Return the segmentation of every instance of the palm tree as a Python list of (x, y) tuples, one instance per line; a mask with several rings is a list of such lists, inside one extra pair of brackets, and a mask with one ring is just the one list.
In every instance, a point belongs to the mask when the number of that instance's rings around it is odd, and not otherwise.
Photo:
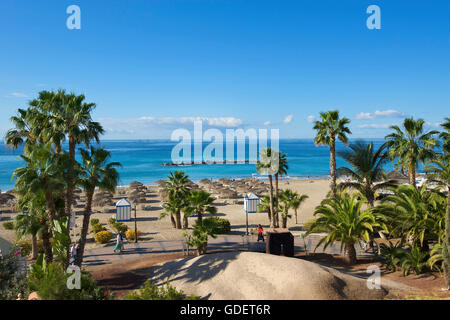
[(450, 158), (448, 153), (434, 160), (427, 162), (428, 166), (426, 168), (426, 172), (430, 173), (429, 180), (436, 181), (440, 184), (447, 189), (447, 206), (445, 218), (445, 230), (444, 237), (442, 245), (443, 269), (446, 282), (448, 290), (450, 290)]
[(263, 175), (267, 174), (269, 181), (269, 189), (270, 209), (269, 214), (270, 224), (272, 228), (278, 227), (278, 222), (277, 209), (274, 202), (273, 181), (273, 175), (277, 173), (279, 169), (279, 157), (277, 153), (270, 148), (265, 148), (260, 154), (260, 158), (257, 162), (256, 167), (258, 172)]
[(336, 184), (336, 153), (335, 148), (336, 138), (347, 145), (348, 141), (347, 134), (351, 134), (351, 132), (347, 125), (350, 123), (350, 119), (344, 118), (340, 119), (339, 115), (339, 111), (335, 110), (320, 113), (321, 121), (316, 121), (313, 129), (317, 131), (317, 134), (314, 141), (316, 145), (328, 145), (330, 149), (330, 172), (331, 180), (330, 187), (333, 194), (335, 194)]
[(42, 125), (43, 121), (42, 120), (43, 118), (41, 113), (35, 108), (29, 108), (27, 109), (18, 109), (17, 115), (10, 118), (10, 121), (14, 124), (14, 128), (9, 130), (6, 134), (5, 139), (6, 144), (8, 147), (17, 148), (22, 145), (26, 146), (25, 147), (25, 152), (28, 148), (28, 146), (38, 142), (44, 142), (40, 136), (42, 130), (37, 130), (37, 124)]
[(93, 103), (85, 103), (85, 95), (76, 95), (72, 93), (68, 94), (63, 90), (59, 90), (55, 93), (42, 92), (42, 94), (47, 98), (46, 102), (42, 107), (45, 112), (49, 115), (49, 124), (51, 136), (56, 136), (60, 139), (59, 147), (66, 134), (69, 141), (69, 156), (70, 162), (68, 167), (66, 180), (67, 184), (66, 191), (66, 198), (65, 215), (70, 218), (71, 212), (71, 205), (73, 201), (73, 191), (75, 183), (75, 169), (76, 165), (75, 154), (77, 144), (84, 143), (87, 148), (91, 140), (95, 140), (99, 144), (99, 137), (104, 131), (101, 125), (97, 122), (92, 121), (91, 114), (96, 105)]
[(190, 216), (196, 214), (198, 222), (201, 224), (204, 213), (213, 214), (217, 213), (217, 208), (212, 205), (216, 198), (211, 197), (211, 194), (203, 190), (193, 190), (188, 194), (187, 199), (186, 208), (184, 209), (185, 215)]
[(171, 174), (168, 176), (166, 192), (169, 198), (169, 200), (172, 199), (172, 204), (176, 204), (179, 203), (178, 207), (175, 211), (171, 213), (171, 218), (174, 214), (176, 220), (175, 222), (175, 226), (178, 230), (182, 228), (181, 219), (181, 214), (182, 206), (180, 206), (183, 201), (182, 200), (186, 197), (190, 190), (188, 186), (189, 181), (188, 176), (183, 172), (178, 170), (169, 173)]
[[(282, 154), (280, 151), (276, 151), (274, 156), (278, 156), (278, 169), (275, 174), (274, 176), (275, 180), (275, 195), (277, 195), (279, 191), (279, 178), (283, 175), (287, 175), (287, 171), (289, 168), (287, 161), (286, 154)], [(278, 212), (278, 205), (275, 205), (275, 209), (276, 215)], [(278, 197), (275, 197), (274, 201), (277, 201)]]
[(115, 167), (119, 167), (122, 165), (117, 162), (108, 162), (111, 156), (110, 152), (102, 148), (95, 149), (92, 145), (89, 150), (80, 149), (81, 157), (82, 161), (81, 162), (80, 175), (78, 183), (85, 191), (86, 195), (86, 201), (80, 238), (79, 241), (79, 246), (76, 258), (76, 265), (81, 267), (83, 259), (84, 251), (91, 213), (93, 196), (96, 188), (107, 191), (114, 192), (119, 179), (119, 175)]
[(339, 184), (339, 188), (351, 188), (357, 190), (366, 200), (372, 208), (374, 205), (375, 195), (376, 191), (393, 185), (394, 181), (392, 180), (386, 181), (386, 175), (382, 167), (388, 160), (387, 154), (385, 152), (385, 145), (383, 145), (375, 151), (373, 145), (373, 141), (368, 144), (358, 140), (356, 143), (350, 145), (351, 151), (346, 151), (338, 154), (350, 164), (351, 168), (341, 167), (337, 169), (337, 176), (349, 176), (355, 182), (342, 182)]
[[(261, 199), (260, 197), (260, 201), (258, 205), (257, 212), (266, 212), (268, 213), (269, 225), (271, 222), (271, 210), (270, 212), (271, 205), (270, 196), (268, 195), (264, 195)], [(275, 202), (278, 203), (277, 198), (274, 194)], [(278, 212), (280, 209), (282, 208), (278, 208)]]
[[(54, 226), (54, 222), (57, 217), (57, 211), (55, 201), (55, 193), (63, 187), (62, 171), (61, 166), (64, 162), (64, 155), (56, 154), (52, 148), (50, 143), (44, 144), (37, 143), (29, 146), (29, 154), (19, 156), (27, 163), (26, 167), (16, 169), (13, 173), (13, 177), (16, 177), (15, 188), (20, 194), (35, 193), (42, 192), (45, 198), (46, 207), (48, 212), (49, 229), (52, 230)], [(46, 258), (49, 263), (53, 258), (51, 247), (49, 240), (51, 236), (51, 230), (48, 235), (46, 231), (43, 235), (44, 246), (46, 249)]]
[(295, 215), (295, 223), (298, 224), (298, 215), (297, 213), (299, 208), (304, 201), (309, 198), (308, 195), (304, 194), (300, 195), (298, 192), (294, 192), (293, 199), (292, 197), (291, 204), (291, 208), (294, 209)]
[(445, 153), (450, 154), (450, 118), (445, 118), (446, 122), (440, 125), (446, 130), (440, 134), (440, 138), (444, 140), (443, 147), (444, 154)]
[(433, 136), (439, 133), (436, 130), (424, 133), (424, 127), (425, 121), (422, 119), (415, 120), (412, 118), (406, 118), (403, 123), (403, 129), (395, 125), (390, 127), (394, 132), (386, 136), (387, 144), (390, 149), (389, 153), (392, 158), (398, 157), (408, 164), (408, 172), (410, 184), (414, 186), (416, 185), (416, 169), (419, 162), (423, 162), (434, 157), (435, 155), (433, 149), (439, 145), (438, 141)]
[(394, 236), (402, 238), (402, 241), (412, 240), (414, 245), (419, 246), (423, 252), (429, 252), (429, 241), (438, 241), (439, 235), (436, 226), (442, 215), (442, 209), (440, 205), (442, 195), (436, 192), (428, 191), (425, 183), (421, 187), (417, 188), (411, 185), (401, 185), (397, 187), (387, 188), (394, 193), (381, 200), (381, 204), (374, 209), (385, 217), (389, 228), (389, 233)]
[(163, 204), (163, 208), (164, 210), (160, 215), (159, 219), (162, 219), (169, 214), (173, 228), (177, 228), (177, 224), (174, 217), (174, 216), (186, 207), (185, 203), (183, 199), (171, 196), (169, 196), (169, 199)]
[(48, 229), (46, 216), (44, 211), (39, 212), (30, 212), (25, 215), (17, 215), (15, 219), (15, 224), (16, 238), (19, 240), (23, 238), (28, 235), (31, 235), (32, 239), (32, 259), (37, 259), (38, 255), (38, 251), (37, 240), (38, 236), (42, 237), (42, 233), (44, 232), (44, 229)]
[(286, 189), (279, 192), (279, 198), (282, 215), (282, 228), (286, 228), (287, 226), (287, 219), (291, 217), (291, 215), (289, 215), (289, 211), (292, 207), (292, 201), (293, 201), (295, 197), (295, 193), (291, 190), (290, 189)]
[(328, 235), (320, 240), (316, 248), (324, 243), (324, 249), (336, 241), (341, 241), (341, 252), (344, 247), (344, 254), (346, 262), (353, 265), (357, 260), (355, 246), (361, 240), (369, 241), (369, 234), (374, 232), (374, 229), (382, 227), (375, 214), (369, 209), (361, 210), (362, 202), (356, 200), (357, 194), (351, 195), (345, 192), (340, 192), (333, 196), (322, 201), (320, 205), (316, 207), (314, 215), (319, 217), (313, 223), (310, 230), (318, 228), (326, 228), (329, 230)]

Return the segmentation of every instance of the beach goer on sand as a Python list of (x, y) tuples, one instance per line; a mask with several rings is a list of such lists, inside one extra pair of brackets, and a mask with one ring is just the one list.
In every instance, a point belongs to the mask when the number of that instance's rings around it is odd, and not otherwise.
[(78, 244), (74, 243), (73, 243), (70, 249), (70, 260), (69, 262), (72, 266), (73, 265), (75, 264), (78, 246)]
[(265, 242), (264, 240), (263, 229), (260, 223), (258, 226), (258, 237), (257, 241), (258, 243), (261, 239), (264, 243)]
[(115, 253), (118, 249), (120, 253), (123, 251), (123, 238), (122, 233), (120, 230), (118, 234), (117, 233), (116, 241), (116, 245), (114, 249), (114, 251)]

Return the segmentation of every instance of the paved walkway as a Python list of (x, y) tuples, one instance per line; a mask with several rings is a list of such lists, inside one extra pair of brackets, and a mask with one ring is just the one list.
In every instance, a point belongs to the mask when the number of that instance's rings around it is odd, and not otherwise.
[[(136, 243), (124, 241), (125, 250), (122, 254), (114, 253), (113, 249), (116, 244), (112, 242), (104, 247), (85, 250), (84, 265), (86, 266), (99, 265), (127, 259), (135, 259), (150, 254), (163, 254), (179, 252), (184, 252), (186, 248), (183, 238), (179, 240), (160, 240), (144, 241)], [(245, 237), (238, 235), (227, 235), (223, 236), (218, 236), (215, 239), (209, 238), (207, 250), (231, 250), (252, 251), (265, 252), (265, 243), (256, 241), (258, 237), (254, 236)], [(304, 240), (297, 235), (294, 239), (295, 252), (305, 251), (305, 245), (308, 252), (312, 252), (321, 238), (321, 235), (310, 235)], [(340, 254), (340, 244), (336, 242), (333, 246), (329, 246), (324, 252), (323, 246), (318, 247), (315, 253), (323, 252), (331, 254)], [(360, 248), (356, 245), (357, 254), (361, 256), (365, 255)], [(192, 253), (195, 249), (191, 248)]]

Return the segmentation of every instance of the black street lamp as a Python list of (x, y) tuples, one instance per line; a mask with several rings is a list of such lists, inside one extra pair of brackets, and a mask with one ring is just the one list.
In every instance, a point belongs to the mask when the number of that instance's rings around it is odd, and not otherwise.
[(137, 243), (138, 241), (137, 224), (137, 216), (136, 218), (137, 210), (137, 206), (135, 202), (134, 205), (134, 209), (135, 213), (134, 215), (135, 231), (135, 237), (134, 242)]

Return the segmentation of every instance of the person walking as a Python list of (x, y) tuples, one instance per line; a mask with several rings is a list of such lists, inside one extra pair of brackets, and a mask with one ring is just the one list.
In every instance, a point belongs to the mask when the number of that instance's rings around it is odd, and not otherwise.
[(73, 243), (70, 249), (70, 259), (69, 263), (72, 265), (74, 265), (76, 260), (78, 245), (75, 243)]
[(261, 239), (264, 243), (265, 242), (264, 240), (263, 229), (260, 223), (258, 226), (258, 237), (257, 241), (258, 243)]
[(120, 253), (122, 253), (123, 247), (123, 240), (122, 233), (120, 230), (118, 234), (117, 233), (116, 241), (116, 245), (114, 249), (114, 251), (115, 253), (118, 249)]

